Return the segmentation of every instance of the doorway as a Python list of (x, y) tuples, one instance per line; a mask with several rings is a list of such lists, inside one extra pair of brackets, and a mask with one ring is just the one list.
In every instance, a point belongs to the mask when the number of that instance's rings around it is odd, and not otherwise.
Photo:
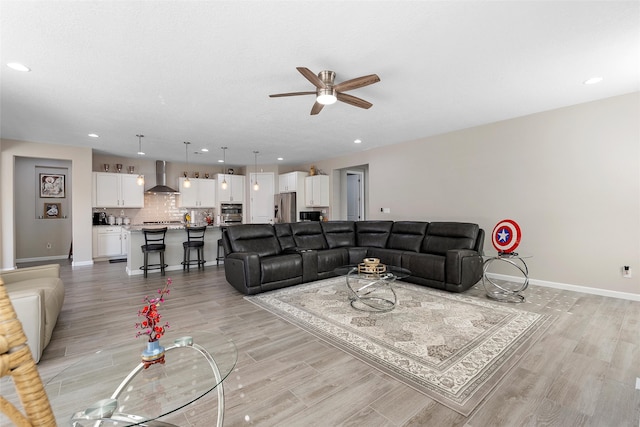
[(364, 173), (361, 171), (347, 170), (347, 220), (352, 221), (360, 221), (365, 219), (364, 211)]
[(14, 229), (15, 237), (15, 263), (36, 262), (71, 258), (72, 222), (71, 161), (65, 160), (24, 157), (16, 157), (14, 173), (14, 218), (16, 218)]

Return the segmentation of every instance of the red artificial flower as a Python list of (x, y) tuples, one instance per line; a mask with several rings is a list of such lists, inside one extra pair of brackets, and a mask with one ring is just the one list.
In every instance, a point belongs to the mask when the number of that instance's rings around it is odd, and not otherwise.
[(159, 302), (164, 302), (164, 295), (169, 293), (168, 285), (172, 284), (172, 280), (168, 277), (165, 287), (159, 290), (158, 289), (159, 297), (151, 299), (147, 296), (143, 300), (149, 304), (145, 306), (138, 312), (138, 316), (143, 316), (147, 319), (135, 324), (138, 329), (145, 329), (137, 332), (136, 336), (148, 335), (150, 342), (156, 341), (163, 336), (165, 329), (169, 327), (168, 322), (161, 326), (159, 323), (162, 317), (158, 312)]

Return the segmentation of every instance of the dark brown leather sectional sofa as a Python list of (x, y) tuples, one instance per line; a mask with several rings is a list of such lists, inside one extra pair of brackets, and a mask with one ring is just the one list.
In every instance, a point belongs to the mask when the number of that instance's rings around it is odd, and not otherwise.
[(280, 224), (245, 224), (227, 228), (223, 234), (223, 244), (225, 251), (225, 276), (231, 285), (244, 294), (253, 294), (335, 276), (334, 269), (341, 266), (360, 263), (365, 258), (379, 258), (382, 263), (409, 269), (412, 274), (404, 280), (429, 287), (455, 292), (463, 292), (479, 281), (482, 275), (482, 253), (484, 241), (484, 232), (477, 224), (454, 222), (388, 221), (331, 221), (327, 222), (304, 222)]

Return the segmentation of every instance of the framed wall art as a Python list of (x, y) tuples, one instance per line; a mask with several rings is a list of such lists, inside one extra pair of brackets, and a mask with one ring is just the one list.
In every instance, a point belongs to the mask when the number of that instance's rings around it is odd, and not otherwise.
[(42, 173), (39, 175), (40, 191), (40, 198), (65, 198), (65, 175), (61, 174), (48, 174)]
[(43, 218), (60, 218), (62, 217), (61, 208), (61, 203), (44, 203), (44, 213)]

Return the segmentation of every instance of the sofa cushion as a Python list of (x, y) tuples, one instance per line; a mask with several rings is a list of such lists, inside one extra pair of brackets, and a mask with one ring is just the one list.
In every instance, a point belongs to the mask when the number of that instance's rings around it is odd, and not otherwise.
[[(367, 251), (367, 258), (378, 258), (382, 264), (401, 267), (401, 257), (405, 251), (396, 249), (376, 248), (369, 247)], [(362, 260), (358, 261), (362, 263)]]
[(390, 234), (393, 223), (393, 221), (358, 221), (356, 224), (356, 246), (365, 247), (372, 247), (385, 248)]
[(320, 273), (332, 272), (335, 268), (347, 265), (349, 264), (349, 251), (345, 248), (335, 248), (319, 251), (317, 253), (317, 272)]
[(427, 233), (420, 252), (445, 256), (448, 250), (453, 249), (474, 249), (478, 234), (479, 226), (476, 224), (468, 223), (446, 222), (431, 222), (427, 229)]
[(387, 248), (391, 249), (395, 249), (415, 252), (419, 252), (425, 236), (428, 224), (427, 222), (409, 221), (398, 221), (393, 224), (387, 245)]
[[(40, 289), (44, 294), (44, 330), (43, 349), (50, 342), (57, 319), (63, 305), (65, 296), (64, 284), (60, 278), (50, 277), (44, 277), (40, 278), (35, 278), (7, 284), (4, 285), (10, 297), (15, 292), (35, 290)], [(34, 313), (33, 316), (38, 316), (38, 313)]]
[(446, 273), (446, 257), (432, 254), (418, 253), (405, 252), (402, 256), (402, 267), (411, 271), (411, 275), (421, 278), (428, 278), (433, 281), (445, 283)]
[(232, 251), (233, 252), (251, 252), (256, 253), (261, 257), (272, 256), (281, 253), (281, 249), (277, 238), (273, 226), (268, 224), (247, 224), (242, 226), (228, 227), (226, 231)]
[(265, 257), (261, 258), (261, 284), (280, 281), (299, 277), (301, 282), (302, 276), (302, 258), (296, 254), (290, 254), (288, 255), (282, 255)]
[(356, 245), (355, 224), (353, 221), (333, 221), (329, 222), (321, 222), (321, 227), (325, 236), (325, 238), (329, 248), (348, 247)]
[(319, 250), (328, 248), (328, 246), (321, 227), (320, 222), (314, 222), (305, 222), (291, 223), (291, 229), (294, 241), (298, 248), (311, 249)]
[(284, 251), (287, 249), (296, 247), (293, 237), (289, 223), (279, 223), (273, 225), (278, 240), (282, 250)]

